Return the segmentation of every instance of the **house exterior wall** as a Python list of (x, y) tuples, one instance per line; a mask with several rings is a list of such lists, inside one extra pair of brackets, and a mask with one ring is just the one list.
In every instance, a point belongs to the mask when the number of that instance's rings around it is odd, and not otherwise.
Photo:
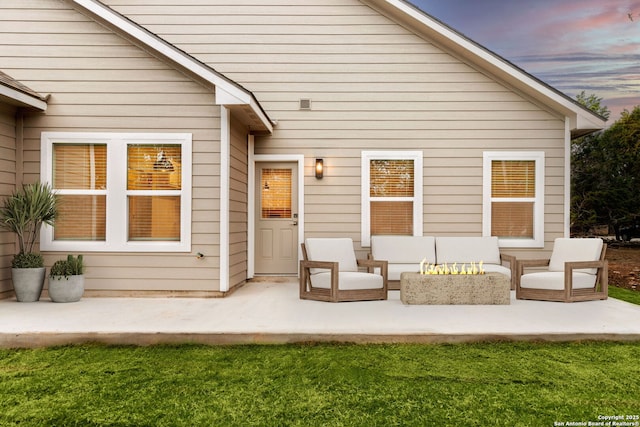
[[(15, 121), (16, 108), (0, 103), (0, 200), (3, 200), (14, 192), (16, 183), (16, 119)], [(11, 282), (11, 263), (15, 249), (15, 237), (13, 233), (4, 230), (0, 230), (0, 298), (5, 294), (13, 289)]]
[[(411, 32), (356, 0), (263, 1), (239, 0), (233, 2), (214, 0), (184, 5), (172, 0), (158, 0), (143, 3), (133, 0), (105, 0), (105, 3), (251, 90), (272, 118), (279, 121), (272, 136), (256, 138), (256, 154), (305, 154), (305, 229), (308, 236), (350, 236), (359, 246), (361, 217), (361, 154), (363, 150), (419, 150), (423, 151), (423, 233), (429, 235), (480, 235), (482, 231), (482, 160), (484, 151), (544, 151), (546, 168), (545, 195), (545, 247), (549, 250), (555, 237), (563, 236), (565, 229), (565, 122), (563, 117), (547, 109), (449, 52)], [(312, 161), (317, 157), (323, 158), (326, 170), (323, 180), (314, 179)], [(311, 111), (300, 111), (298, 101), (303, 98), (311, 99)], [(509, 249), (520, 256), (537, 251)], [(369, 249), (358, 247), (361, 256)]]
[[(68, 6), (65, 2), (46, 0), (3, 0), (0, 6), (0, 68), (40, 93), (52, 94), (46, 114), (25, 117), (24, 132), (24, 165), (25, 183), (39, 180), (41, 132), (144, 132), (191, 133), (193, 137), (192, 248), (191, 253), (85, 253), (87, 294), (108, 294), (113, 291), (156, 292), (190, 292), (196, 295), (215, 295), (219, 288), (219, 238), (220, 108), (214, 104), (214, 93)], [(2, 128), (2, 151), (11, 138), (3, 111)], [(67, 254), (45, 253), (47, 266)], [(195, 259), (197, 251), (207, 255), (204, 259)], [(5, 191), (7, 187), (3, 182), (0, 190)]]

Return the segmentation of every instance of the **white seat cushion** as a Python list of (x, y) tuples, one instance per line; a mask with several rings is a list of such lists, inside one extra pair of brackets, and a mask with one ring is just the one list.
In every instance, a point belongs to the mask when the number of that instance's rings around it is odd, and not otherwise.
[[(348, 238), (307, 238), (305, 243), (308, 259), (314, 261), (339, 262), (339, 271), (358, 271), (358, 267), (352, 239)], [(311, 275), (326, 270), (316, 269), (311, 269)]]
[[(595, 261), (600, 259), (603, 244), (603, 240), (599, 238), (557, 238), (554, 242), (554, 246), (549, 265), (549, 271), (564, 271), (564, 263), (575, 261)], [(582, 269), (577, 271), (593, 274), (597, 274), (597, 269)]]
[(501, 264), (500, 254), (498, 242), (498, 238), (494, 236), (488, 237), (436, 237), (436, 256), (438, 264), (452, 264), (456, 261), (458, 264), (483, 261), (486, 264)]
[[(376, 289), (383, 289), (383, 279), (380, 275), (361, 272), (340, 272), (338, 286), (340, 290), (353, 290)], [(324, 273), (311, 274), (311, 280), (312, 286), (327, 289), (331, 288), (331, 272), (322, 272)]]
[[(562, 290), (565, 288), (564, 281), (564, 272), (537, 272), (522, 275), (520, 279), (521, 284), (521, 288), (555, 290)], [(573, 289), (581, 289), (594, 287), (596, 280), (596, 276), (588, 273), (574, 271), (573, 276)]]
[(435, 238), (432, 236), (403, 236), (375, 235), (371, 237), (371, 252), (374, 259), (379, 260), (386, 260), (391, 264), (415, 264), (415, 271), (419, 271), (419, 263), (424, 259), (431, 264), (436, 263), (435, 244)]

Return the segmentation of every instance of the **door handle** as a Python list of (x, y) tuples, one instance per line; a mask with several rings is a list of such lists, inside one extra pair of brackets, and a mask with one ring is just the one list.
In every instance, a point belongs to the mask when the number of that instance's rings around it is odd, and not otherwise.
[(298, 221), (296, 220), (291, 223), (292, 225), (297, 226), (298, 225)]

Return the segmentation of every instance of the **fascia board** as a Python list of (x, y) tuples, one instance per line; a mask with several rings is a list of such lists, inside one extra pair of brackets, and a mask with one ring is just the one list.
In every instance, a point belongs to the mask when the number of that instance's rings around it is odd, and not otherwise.
[(112, 26), (142, 44), (152, 52), (167, 59), (192, 73), (205, 81), (214, 85), (217, 91), (222, 90), (224, 94), (220, 97), (216, 96), (216, 104), (223, 105), (218, 99), (227, 101), (234, 105), (250, 105), (267, 129), (272, 130), (272, 124), (251, 93), (237, 84), (224, 77), (196, 59), (109, 8), (97, 0), (68, 0), (87, 12)]

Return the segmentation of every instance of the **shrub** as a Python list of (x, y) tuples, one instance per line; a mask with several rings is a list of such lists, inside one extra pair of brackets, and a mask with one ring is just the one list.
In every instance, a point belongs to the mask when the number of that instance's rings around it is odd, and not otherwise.
[(84, 270), (83, 260), (83, 256), (79, 254), (76, 258), (72, 255), (68, 255), (67, 259), (61, 260), (56, 261), (51, 268), (50, 272), (50, 276), (64, 276), (67, 278), (70, 276), (83, 274)]
[(14, 256), (12, 263), (12, 268), (39, 268), (44, 267), (44, 260), (41, 254), (35, 253), (19, 253)]

